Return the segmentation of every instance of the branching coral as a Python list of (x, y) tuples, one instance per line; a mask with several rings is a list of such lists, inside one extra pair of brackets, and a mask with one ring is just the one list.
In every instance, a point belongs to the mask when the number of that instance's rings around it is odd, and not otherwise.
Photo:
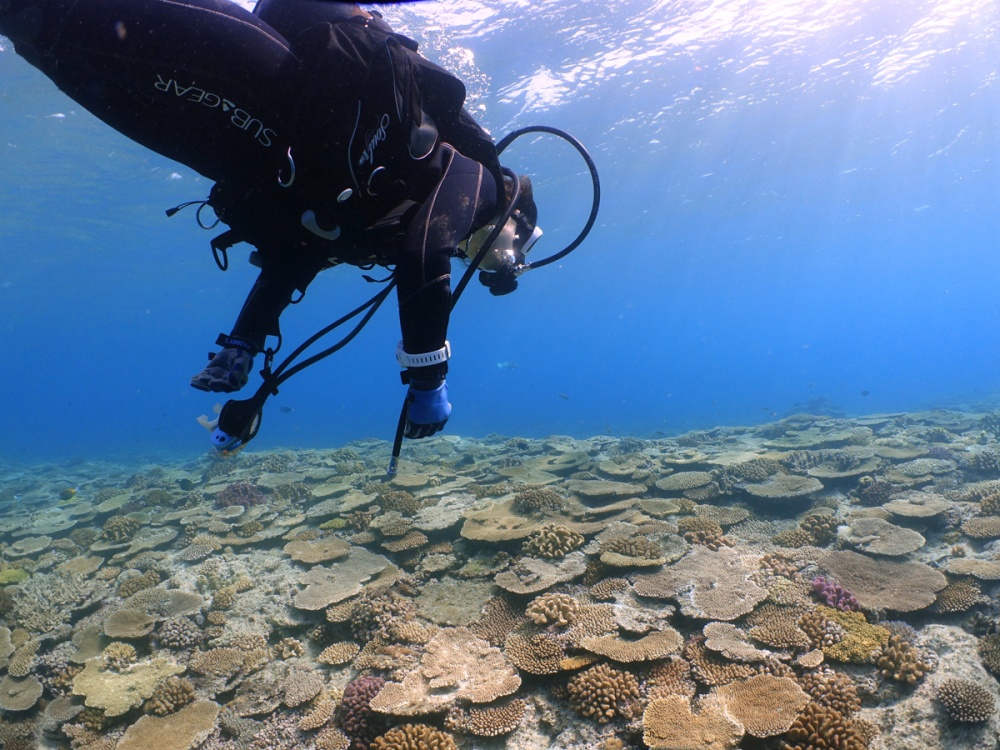
[(524, 553), (545, 558), (561, 558), (582, 546), (586, 540), (582, 535), (566, 527), (553, 524), (548, 524), (532, 532), (528, 539), (523, 544)]
[(832, 709), (810, 701), (795, 720), (786, 734), (786, 741), (783, 745), (783, 750), (865, 750), (867, 744), (863, 736), (849, 719)]
[(932, 667), (918, 650), (908, 641), (901, 636), (893, 635), (889, 640), (877, 662), (878, 667), (883, 676), (899, 682), (913, 684), (920, 680)]
[(345, 687), (340, 709), (340, 719), (341, 727), (350, 739), (352, 750), (368, 750), (381, 725), (380, 719), (372, 710), (370, 706), (371, 701), (379, 692), (385, 684), (384, 678), (373, 676), (361, 676), (348, 683)]
[(562, 627), (569, 625), (575, 617), (579, 604), (575, 598), (566, 594), (552, 593), (546, 593), (534, 599), (527, 607), (526, 616), (538, 625), (556, 624)]
[(631, 718), (636, 715), (640, 693), (638, 680), (630, 672), (617, 670), (605, 664), (598, 664), (573, 677), (567, 685), (570, 703), (580, 714), (603, 724), (608, 722), (617, 716)]
[(375, 739), (371, 745), (371, 750), (457, 750), (457, 746), (450, 735), (423, 724), (403, 724), (390, 730), (383, 735)]
[(165, 716), (174, 712), (194, 701), (195, 697), (195, 689), (190, 681), (182, 677), (172, 676), (162, 681), (154, 690), (151, 696), (144, 706), (144, 712), (160, 716)]
[(980, 683), (971, 680), (959, 678), (949, 678), (942, 681), (936, 688), (936, 696), (947, 714), (953, 721), (960, 722), (976, 723), (988, 721), (995, 713), (995, 700), (992, 693)]

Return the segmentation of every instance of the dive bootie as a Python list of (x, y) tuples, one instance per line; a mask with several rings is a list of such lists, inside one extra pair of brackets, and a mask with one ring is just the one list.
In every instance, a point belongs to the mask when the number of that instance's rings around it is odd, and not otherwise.
[(201, 391), (228, 393), (240, 390), (248, 381), (250, 373), (253, 367), (254, 357), (249, 351), (237, 348), (225, 348), (220, 351), (211, 355), (208, 365), (191, 379), (191, 386)]

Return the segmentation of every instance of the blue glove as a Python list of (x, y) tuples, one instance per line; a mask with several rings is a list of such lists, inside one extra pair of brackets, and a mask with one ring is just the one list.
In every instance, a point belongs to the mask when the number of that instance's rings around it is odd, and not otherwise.
[(408, 439), (417, 439), (430, 436), (443, 429), (450, 416), (452, 407), (448, 400), (448, 388), (445, 382), (436, 387), (425, 389), (418, 387), (425, 384), (417, 382), (411, 382), (407, 396), (408, 406), (408, 411), (404, 434)]
[(240, 348), (224, 348), (217, 353), (211, 355), (208, 365), (191, 379), (191, 386), (202, 391), (221, 392), (234, 392), (243, 387), (248, 381), (254, 360), (253, 353)]

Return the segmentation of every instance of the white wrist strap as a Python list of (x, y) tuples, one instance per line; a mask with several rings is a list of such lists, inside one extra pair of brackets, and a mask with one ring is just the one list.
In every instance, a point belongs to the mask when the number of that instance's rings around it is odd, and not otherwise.
[(450, 343), (446, 341), (443, 347), (437, 350), (431, 352), (416, 354), (410, 354), (405, 352), (402, 339), (397, 345), (396, 354), (396, 358), (401, 367), (407, 368), (412, 367), (422, 367), (439, 364), (447, 362), (451, 355)]

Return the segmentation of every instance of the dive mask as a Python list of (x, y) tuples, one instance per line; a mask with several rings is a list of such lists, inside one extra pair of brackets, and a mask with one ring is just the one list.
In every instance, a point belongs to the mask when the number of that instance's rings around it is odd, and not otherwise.
[[(543, 233), (539, 226), (531, 227), (516, 212), (507, 221), (489, 251), (483, 258), (479, 266), (481, 270), (493, 272), (506, 268), (515, 270), (524, 265), (526, 255)], [(482, 246), (497, 225), (493, 222), (484, 226), (472, 234), (458, 246), (469, 261), (473, 260), (481, 250)]]

